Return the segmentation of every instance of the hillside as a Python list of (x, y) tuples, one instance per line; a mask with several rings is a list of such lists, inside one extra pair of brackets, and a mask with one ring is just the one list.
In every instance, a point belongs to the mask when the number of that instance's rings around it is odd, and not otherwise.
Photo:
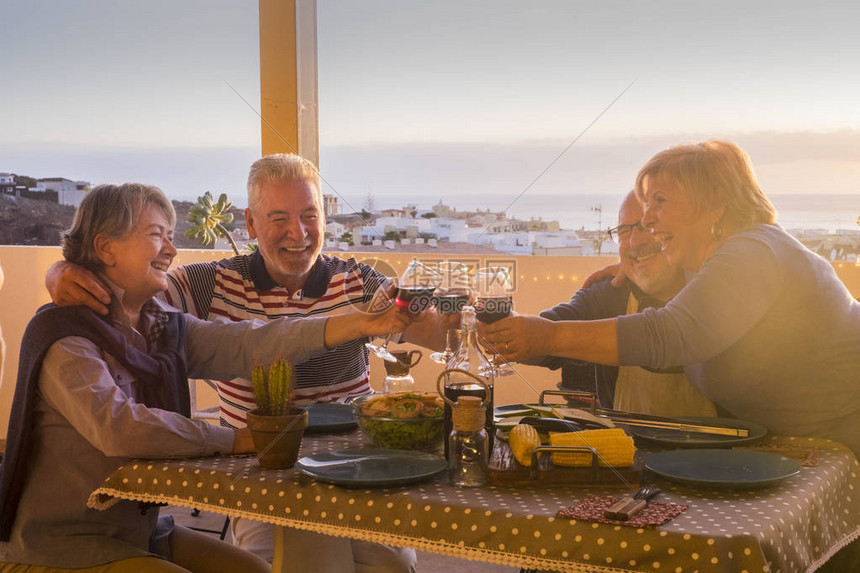
[(71, 225), (75, 211), (75, 207), (59, 205), (51, 202), (16, 197), (7, 195), (0, 195), (0, 244), (15, 245), (59, 245), (60, 232)]
[[(61, 205), (44, 201), (0, 195), (0, 244), (11, 245), (35, 245), (48, 246), (60, 244), (60, 233), (71, 226), (75, 211), (74, 207)], [(175, 234), (175, 243), (178, 248), (205, 248), (196, 241), (188, 239), (183, 235), (190, 225), (185, 221), (191, 202), (173, 201), (177, 216), (177, 224)], [(241, 210), (234, 209), (234, 220), (241, 221), (243, 216)]]

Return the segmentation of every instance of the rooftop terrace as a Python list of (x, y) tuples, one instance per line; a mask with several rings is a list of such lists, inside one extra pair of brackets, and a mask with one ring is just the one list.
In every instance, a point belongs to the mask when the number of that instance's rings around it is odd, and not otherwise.
[[(50, 300), (44, 285), (44, 276), (49, 266), (62, 257), (59, 247), (0, 246), (0, 260), (7, 280), (0, 293), (0, 326), (7, 347), (0, 388), (0, 439), (5, 437), (17, 370), (20, 342), (26, 325), (38, 307)], [(467, 257), (480, 264), (514, 264), (516, 280), (515, 308), (519, 313), (534, 314), (570, 298), (590, 273), (616, 260), (612, 257), (551, 257), (517, 256), (494, 253), (490, 255), (472, 254)], [(495, 388), (496, 403), (501, 404), (535, 399), (541, 390), (554, 388), (561, 374), (537, 367), (516, 365), (517, 375), (500, 379)], [(378, 259), (390, 265), (399, 273), (414, 256), (425, 257), (432, 256), (434, 260), (462, 260), (464, 255), (447, 253), (439, 249), (432, 254), (390, 253), (348, 253), (357, 260)], [(413, 372), (419, 390), (432, 390), (442, 367), (425, 358)], [(860, 297), (860, 265), (852, 263), (833, 263), (837, 273), (855, 297)], [(175, 265), (224, 258), (232, 253), (207, 250), (180, 250)], [(374, 389), (381, 390), (384, 370), (380, 359), (371, 356), (371, 382)], [(201, 386), (198, 398), (203, 407), (217, 404), (217, 397), (207, 388)]]

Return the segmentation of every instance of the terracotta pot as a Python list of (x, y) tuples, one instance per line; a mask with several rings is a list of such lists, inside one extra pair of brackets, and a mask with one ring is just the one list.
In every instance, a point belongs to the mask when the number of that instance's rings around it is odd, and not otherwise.
[(247, 425), (251, 433), (261, 467), (269, 469), (282, 469), (291, 468), (297, 459), (303, 433), (308, 424), (308, 411), (298, 408), (292, 408), (289, 414), (278, 416), (270, 416), (260, 415), (256, 409), (247, 413)]

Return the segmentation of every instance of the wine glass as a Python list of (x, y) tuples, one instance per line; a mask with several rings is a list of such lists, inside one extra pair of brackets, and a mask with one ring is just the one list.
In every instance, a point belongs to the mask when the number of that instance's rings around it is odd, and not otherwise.
[[(394, 298), (396, 294), (396, 280), (386, 276), (377, 287), (367, 310), (371, 313), (379, 313), (387, 311), (394, 303)], [(381, 346), (373, 342), (385, 340), (385, 335), (377, 335), (364, 345), (374, 354), (379, 355)]]
[[(509, 271), (506, 267), (484, 267), (478, 269), (476, 275), (476, 285), (477, 293), (475, 307), (477, 319), (486, 324), (491, 324), (501, 319), (509, 316), (512, 310), (512, 284)], [(494, 350), (492, 359), (490, 361), (490, 367), (493, 371), (494, 376), (506, 376), (515, 373), (507, 364), (497, 365), (498, 354)]]
[[(401, 276), (397, 284), (394, 302), (401, 311), (416, 315), (428, 309), (433, 303), (433, 295), (441, 279), (440, 274), (434, 269), (421, 263), (417, 259), (413, 259)], [(388, 351), (387, 347), (393, 334), (388, 334), (380, 348), (371, 343), (366, 343), (366, 347), (375, 353), (378, 357), (391, 362), (397, 362), (397, 358)]]
[[(441, 281), (435, 292), (437, 312), (444, 315), (458, 314), (467, 303), (468, 304), (471, 291), (467, 264), (451, 261), (445, 261), (437, 264), (436, 269), (440, 273)], [(452, 340), (455, 329), (446, 329), (446, 346), (444, 351), (431, 354), (430, 359), (437, 363), (447, 365), (454, 353), (452, 346)]]

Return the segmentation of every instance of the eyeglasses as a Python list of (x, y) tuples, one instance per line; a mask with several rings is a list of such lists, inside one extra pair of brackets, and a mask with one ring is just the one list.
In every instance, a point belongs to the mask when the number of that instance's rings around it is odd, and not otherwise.
[(645, 229), (639, 220), (635, 224), (622, 224), (610, 229), (607, 231), (611, 239), (616, 242), (620, 242), (620, 240), (628, 238), (635, 227), (637, 229), (641, 232), (645, 232)]

